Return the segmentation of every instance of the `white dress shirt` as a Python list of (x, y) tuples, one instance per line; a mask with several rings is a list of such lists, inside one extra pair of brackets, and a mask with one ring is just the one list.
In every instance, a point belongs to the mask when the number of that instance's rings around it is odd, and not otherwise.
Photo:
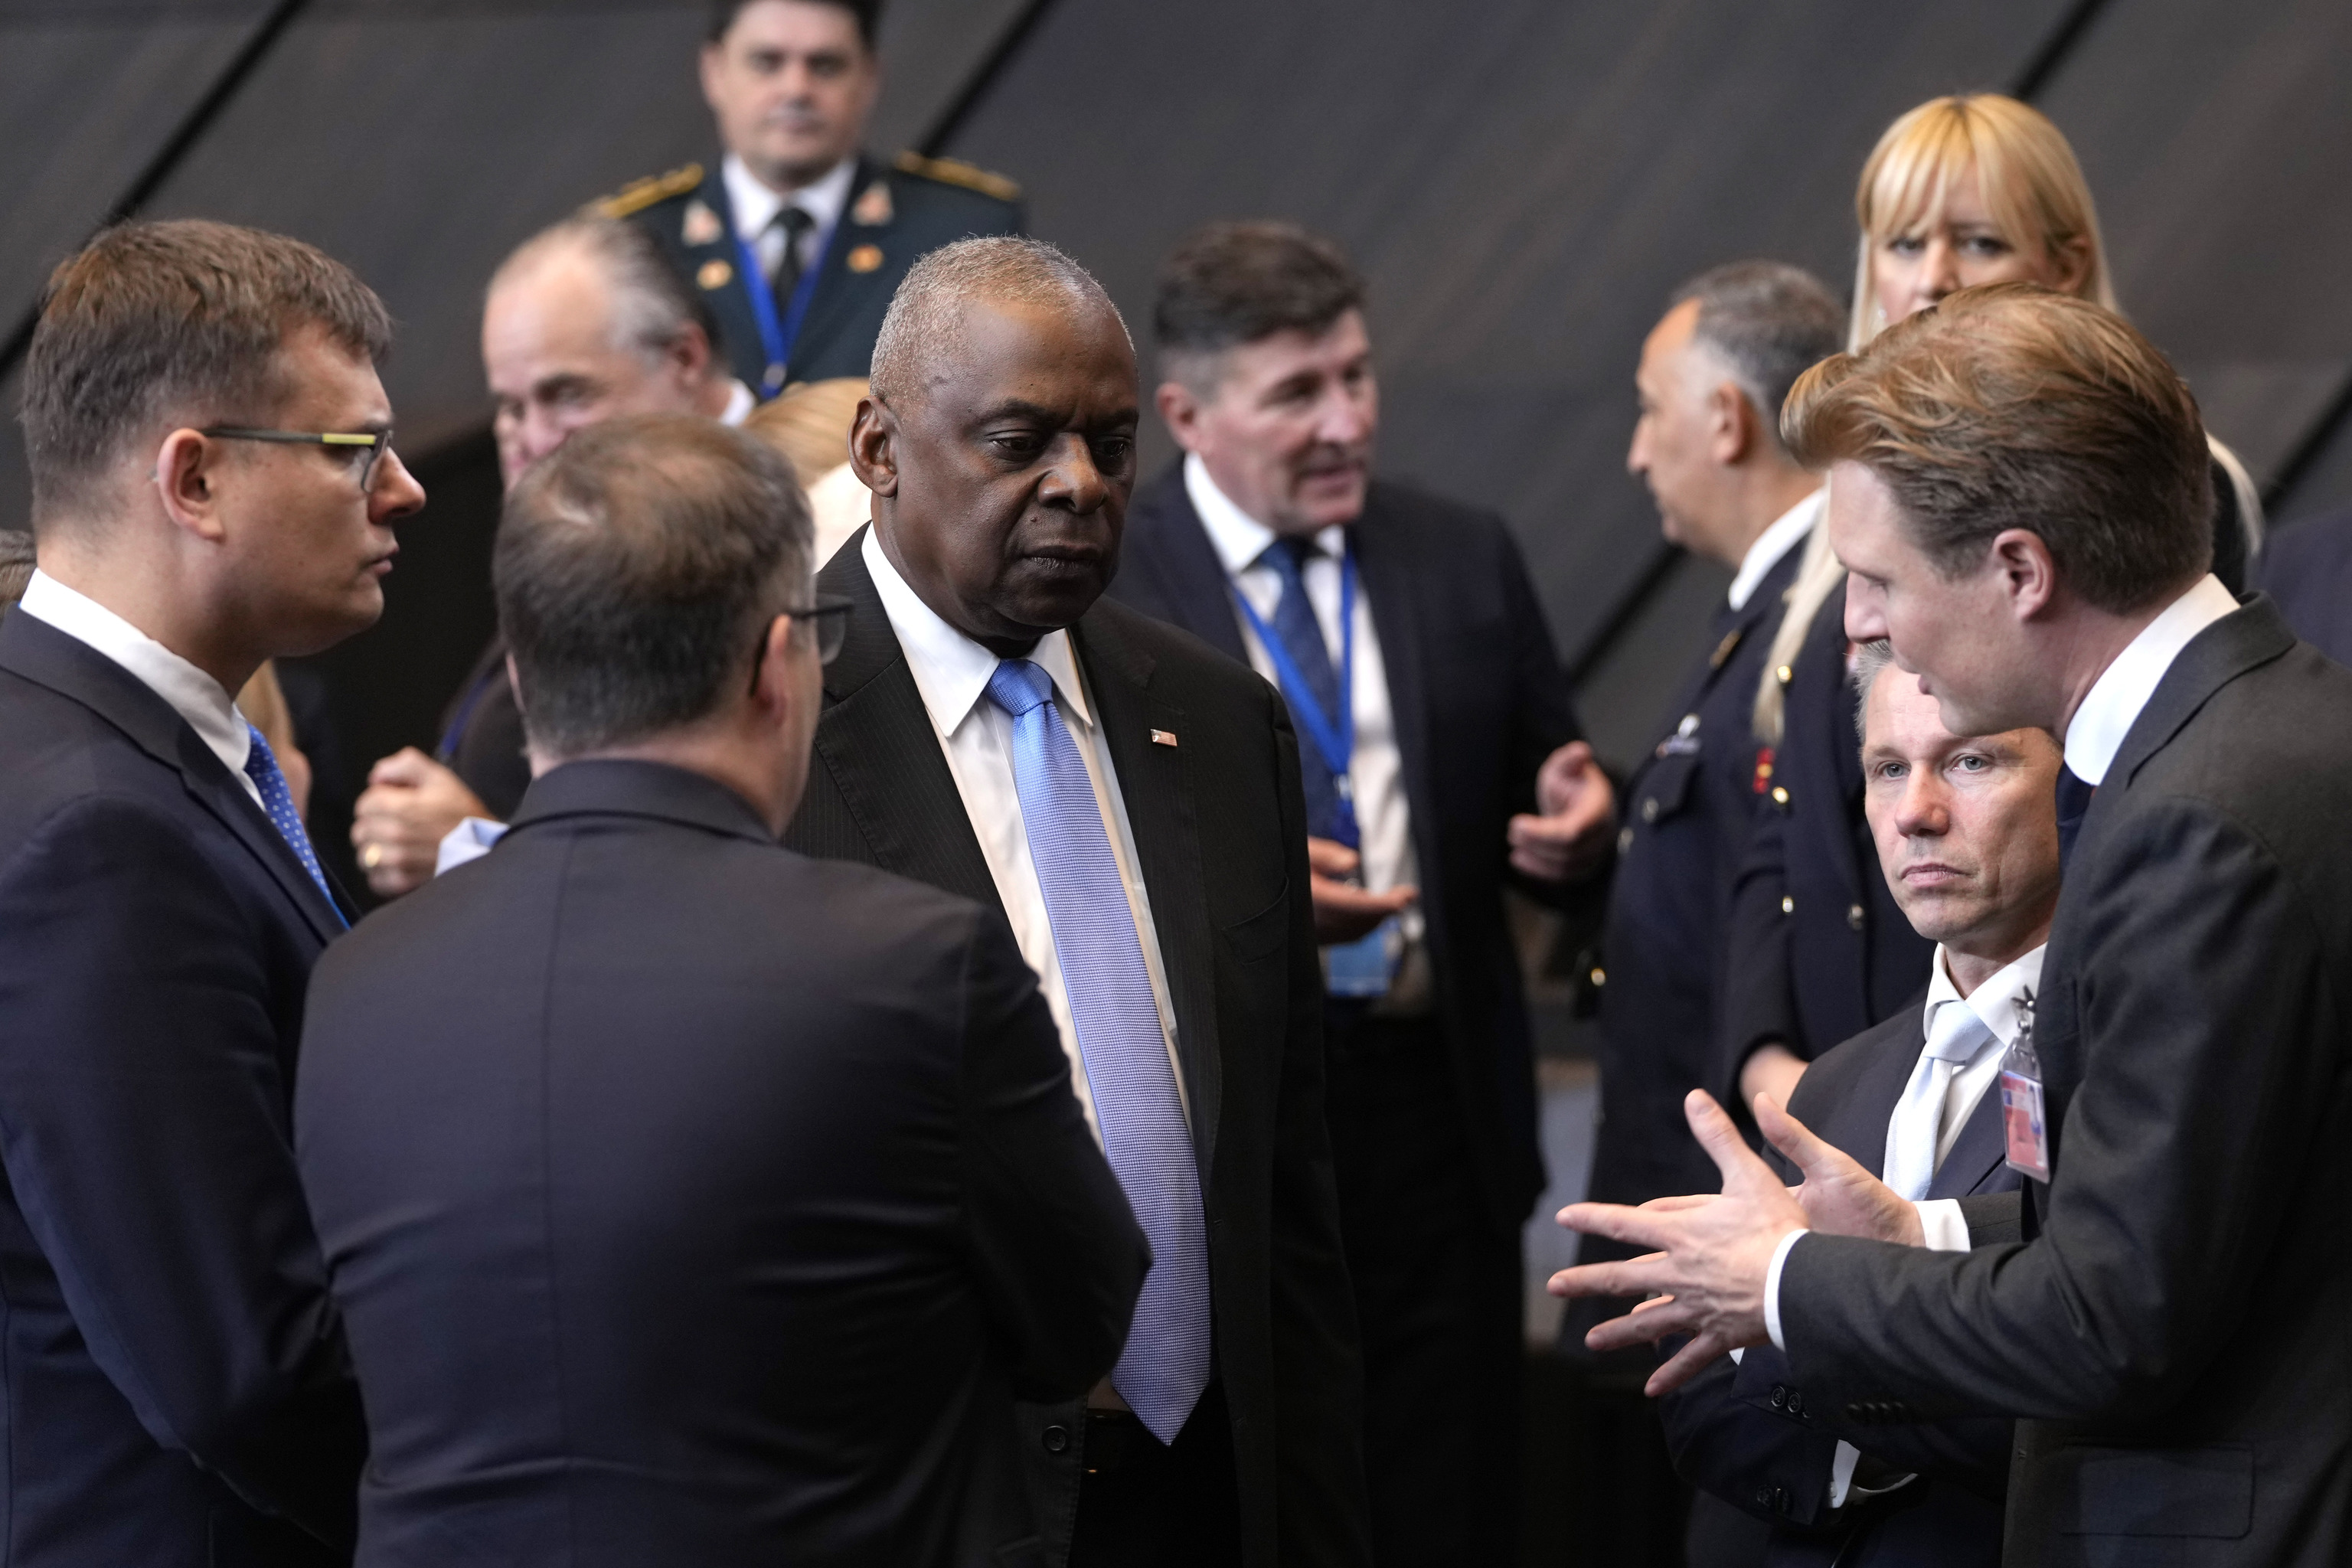
[(236, 708), (232, 698), (214, 678), (95, 601), (36, 569), (17, 609), (89, 647), (128, 671), (178, 712), (222, 763), (257, 806), (263, 805), (258, 787), (244, 769), (252, 745), (247, 722)]
[(748, 385), (739, 379), (730, 377), (729, 384), (729, 402), (719, 416), (719, 422), (730, 427), (740, 427), (758, 405), (758, 400)]
[(1816, 489), (1774, 521), (1748, 548), (1726, 597), (1731, 611), (1742, 611), (1759, 584), (1789, 552), (1802, 542), (1819, 520), (1825, 502), (1826, 489)]
[[(2240, 607), (2221, 580), (2209, 574), (2201, 578), (2149, 623), (2099, 676), (2070, 721), (2064, 739), (2065, 764), (2087, 784), (2095, 785), (2103, 782), (2123, 741), (2178, 656), (2201, 631)], [(1782, 1237), (1769, 1268), (1764, 1294), (1766, 1327), (1770, 1342), (1785, 1351), (1779, 1300), (1780, 1281), (1788, 1254), (1805, 1231), (1798, 1228)], [(1941, 1232), (1930, 1226), (1929, 1205), (1922, 1205), (1920, 1213), (1931, 1242), (1940, 1249), (1966, 1249), (1964, 1226), (1955, 1247), (1947, 1215)]]
[[(1360, 578), (1354, 606), (1353, 688), (1349, 695), (1356, 731), (1348, 777), (1360, 828), (1362, 886), (1373, 892), (1419, 882), (1409, 811), (1380, 639)], [(1273, 567), (1256, 563), (1277, 535), (1244, 512), (1217, 487), (1199, 456), (1187, 455), (1182, 470), (1187, 492), (1228, 578), (1262, 618), (1271, 625), (1281, 595), (1281, 577)], [(1320, 553), (1305, 563), (1301, 578), (1321, 628), (1335, 674), (1341, 668), (1341, 560), (1347, 546), (1345, 526), (1333, 524), (1315, 536)], [(1277, 684), (1275, 665), (1238, 607), (1233, 610), (1253, 667), (1271, 684)], [(1418, 945), (1425, 926), (1418, 905), (1405, 910), (1399, 922), (1404, 946)], [(1391, 953), (1392, 972), (1401, 972), (1402, 952)], [(1313, 743), (1301, 726), (1297, 741), (1302, 749)]]
[(787, 194), (779, 194), (754, 176), (739, 156), (730, 153), (723, 161), (721, 174), (738, 235), (752, 246), (766, 277), (774, 279), (782, 257), (785, 231), (775, 220), (786, 205), (801, 207), (814, 221), (801, 240), (797, 262), (804, 273), (822, 255), (821, 247), (847, 203), (857, 163), (854, 155), (845, 159), (814, 184)]
[[(1013, 763), (1013, 720), (984, 691), (999, 658), (941, 619), (906, 584), (880, 546), (877, 532), (867, 533), (861, 552), (914, 678), (1025, 963), (1036, 973), (1070, 1064), (1076, 1090), (1090, 1128), (1100, 1138), (1045, 904), (1028, 845)], [(1046, 635), (1026, 657), (1050, 675), (1055, 704), (1089, 775), (1132, 913), (1175, 1079), (1189, 1121), (1189, 1096), (1175, 1044), (1175, 1025), (1163, 963), (1131, 828), (1106, 739), (1092, 717), (1091, 704), (1066, 630)]]

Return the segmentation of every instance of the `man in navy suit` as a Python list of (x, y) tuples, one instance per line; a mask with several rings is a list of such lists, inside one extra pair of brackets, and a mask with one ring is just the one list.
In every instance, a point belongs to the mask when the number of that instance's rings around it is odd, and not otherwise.
[[(1858, 671), (1860, 755), (1877, 869), (1915, 929), (1937, 945), (1929, 986), (1899, 1013), (1826, 1053), (1800, 1078), (1789, 1109), (1821, 1138), (1965, 1233), (1955, 1200), (2015, 1192), (2021, 1177), (2005, 1164), (1997, 1071), (2036, 990), (2060, 880), (2054, 795), (2061, 755), (2048, 732), (2030, 728), (1981, 738), (1953, 735), (1915, 677), (1895, 668), (1884, 643), (1864, 647)], [(1706, 1493), (1701, 1510), (1735, 1507), (1772, 1527), (1764, 1561), (1775, 1564), (1990, 1565), (2000, 1561), (2000, 1510), (2010, 1453), (2010, 1423), (1986, 1418), (1926, 1426), (1859, 1426), (1807, 1392), (1783, 1353), (1766, 1344), (1718, 1362), (1664, 1404), (1665, 1422), (1680, 1471)], [(1704, 1557), (1693, 1552), (1696, 1568), (1753, 1556)]]
[(398, 521), (425, 500), (391, 447), (390, 409), (373, 367), (390, 337), (383, 306), (350, 271), (298, 241), (211, 223), (165, 223), (112, 228), (56, 274), (27, 356), (24, 404), (40, 569), (0, 627), (0, 1238), (5, 1469), (0, 1472), (0, 1557), (22, 1564), (195, 1568), (346, 1560), (364, 1440), (359, 1402), (294, 1163), (289, 1122), (297, 1044), (310, 967), (353, 911), (320, 868), (268, 745), (230, 700), (265, 658), (317, 652), (377, 619)]
[(1559, 900), (1579, 890), (1606, 854), (1612, 792), (1579, 733), (1552, 644), (1515, 542), (1499, 517), (1370, 477), (1379, 406), (1360, 279), (1335, 247), (1287, 225), (1228, 223), (1202, 230), (1169, 261), (1155, 314), (1162, 371), (1159, 411), (1189, 456), (1135, 496), (1112, 595), (1255, 667), (1281, 689), (1300, 731), (1317, 934), (1324, 945), (1330, 1123), (1349, 1264), (1365, 1337), (1367, 1442), (1377, 1552), (1391, 1563), (1507, 1560), (1519, 1487), (1517, 1446), (1523, 1306), (1518, 1231), (1540, 1186), (1528, 1024), (1501, 895), (1507, 881)]
[(880, 1563), (977, 1568), (1038, 1563), (1013, 1401), (1080, 1395), (1118, 1357), (1150, 1256), (1118, 1184), (1087, 1129), (1047, 1005), (1001, 915), (908, 879), (789, 853), (774, 842), (806, 783), (826, 652), (839, 649), (847, 605), (812, 600), (808, 512), (786, 461), (749, 437), (688, 416), (615, 420), (579, 436), (520, 482), (500, 529), (495, 574), (538, 776), (494, 851), (373, 918), (322, 963), (311, 997), (297, 1115), (301, 1171), (352, 1343), (374, 1442), (361, 1508), (360, 1563), (521, 1568)]

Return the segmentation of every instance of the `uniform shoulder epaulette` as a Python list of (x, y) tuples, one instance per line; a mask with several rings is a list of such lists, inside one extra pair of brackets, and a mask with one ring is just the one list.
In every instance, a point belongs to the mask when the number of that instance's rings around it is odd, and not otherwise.
[(961, 160), (926, 157), (910, 150), (900, 153), (895, 161), (896, 167), (902, 173), (969, 189), (1005, 202), (1019, 201), (1022, 192), (1018, 183)]
[(589, 204), (589, 209), (601, 216), (618, 219), (630, 217), (659, 203), (696, 191), (703, 182), (706, 174), (699, 163), (690, 163), (664, 174), (639, 179), (612, 195)]

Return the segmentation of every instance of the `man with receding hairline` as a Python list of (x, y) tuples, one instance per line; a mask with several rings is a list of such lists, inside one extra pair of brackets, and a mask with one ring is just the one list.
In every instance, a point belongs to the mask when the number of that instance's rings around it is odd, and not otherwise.
[(851, 440), (852, 462), (875, 498), (875, 523), (833, 558), (818, 586), (853, 603), (843, 655), (828, 668), (809, 786), (786, 842), (806, 852), (882, 866), (1003, 909), (1051, 1005), (1084, 1107), (1152, 1247), (1153, 1262), (1118, 1363), (1086, 1400), (1022, 1409), (1023, 1441), (1047, 1560), (1051, 1564), (1362, 1563), (1366, 1558), (1354, 1316), (1339, 1243), (1322, 1098), (1321, 1018), (1296, 743), (1279, 700), (1262, 680), (1188, 637), (1101, 599), (1117, 565), (1139, 415), (1134, 352), (1120, 317), (1095, 281), (1060, 252), (1032, 240), (965, 240), (924, 258), (894, 298)]
[(375, 371), (391, 334), (383, 303), (348, 269), (299, 241), (223, 224), (175, 222), (116, 226), (57, 269), (26, 357), (23, 402), (38, 568), (0, 627), (0, 1558), (61, 1568), (248, 1568), (348, 1562), (365, 1430), (291, 1151), (290, 1117), (299, 1033), (310, 965), (357, 913), (319, 863), (271, 749), (231, 700), (265, 659), (318, 652), (376, 621), (400, 523), (425, 498), (392, 447), (392, 412)]

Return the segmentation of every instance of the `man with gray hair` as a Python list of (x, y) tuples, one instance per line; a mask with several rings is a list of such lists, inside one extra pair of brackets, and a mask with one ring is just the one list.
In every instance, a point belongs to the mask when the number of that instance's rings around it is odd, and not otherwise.
[[(709, 308), (673, 272), (656, 240), (641, 227), (612, 218), (581, 215), (558, 223), (526, 240), (500, 264), (488, 289), (481, 334), (485, 371), (496, 404), (493, 426), (506, 486), (581, 428), (623, 414), (691, 413), (738, 425), (755, 405), (751, 391), (731, 377), (716, 350)], [(502, 820), (513, 811), (529, 780), (520, 721), (507, 677), (503, 642), (493, 637), (451, 701), (433, 755), (413, 745), (376, 763), (353, 814), (352, 840), (372, 889), (386, 898), (407, 892), (433, 876), (442, 840), (467, 818)]]
[(786, 842), (811, 854), (881, 866), (1003, 910), (1051, 1005), (1083, 1104), (1152, 1247), (1152, 1264), (1118, 1365), (1086, 1398), (1024, 1405), (1021, 1432), (1048, 1564), (1362, 1564), (1367, 1559), (1355, 1318), (1339, 1239), (1323, 1098), (1320, 999), (1297, 744), (1282, 703), (1265, 682), (1188, 637), (1101, 597), (1118, 564), (1139, 418), (1136, 358), (1122, 320), (1094, 279), (1051, 246), (999, 237), (961, 241), (919, 261), (892, 300), (851, 438), (851, 463), (874, 497), (874, 522), (834, 556), (818, 586), (852, 603), (845, 647), (827, 674), (811, 781)]
[(824, 660), (840, 648), (843, 605), (811, 596), (809, 519), (786, 461), (744, 434), (676, 416), (616, 420), (578, 436), (517, 486), (499, 533), (495, 575), (538, 777), (496, 849), (373, 919), (331, 958), (311, 993), (296, 1122), (305, 1188), (352, 1340), (375, 1461), (362, 1488), (359, 1563), (519, 1568), (903, 1563), (969, 1568), (1034, 1560), (1012, 1398), (1078, 1396), (1117, 1356), (1148, 1257), (1119, 1188), (1086, 1128), (1047, 1006), (995, 911), (866, 868), (808, 860), (774, 842), (806, 781)]

